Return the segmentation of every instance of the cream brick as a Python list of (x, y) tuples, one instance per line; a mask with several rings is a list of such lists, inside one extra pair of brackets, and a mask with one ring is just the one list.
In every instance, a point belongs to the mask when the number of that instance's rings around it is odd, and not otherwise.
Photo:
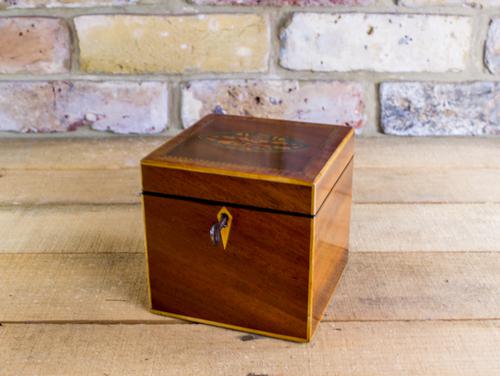
[(500, 18), (498, 18), (493, 20), (490, 26), (487, 39), (485, 53), (485, 62), (488, 68), (492, 73), (499, 74), (500, 72)]
[(366, 121), (364, 97), (364, 91), (362, 85), (352, 82), (320, 81), (270, 80), (266, 81), (256, 80), (203, 80), (188, 83), (183, 86), (182, 95), (182, 120), (185, 127), (189, 126), (206, 114), (213, 113), (220, 113), (236, 115), (244, 115), (332, 124), (344, 124), (360, 129)]
[(266, 69), (269, 51), (269, 33), (266, 19), (262, 16), (251, 14), (238, 15), (220, 14), (218, 15), (174, 16), (101, 15), (97, 16), (82, 16), (75, 19), (80, 46), (80, 65), (82, 70), (87, 72), (130, 73), (165, 72), (165, 73), (262, 71)]
[(31, 132), (58, 132), (75, 130), (81, 126), (88, 125), (97, 130), (110, 131), (118, 133), (156, 133), (164, 130), (167, 124), (168, 110), (167, 89), (166, 84), (159, 82), (145, 82), (141, 83), (131, 82), (53, 81), (49, 82), (0, 82), (0, 131)]
[(400, 0), (399, 4), (404, 6), (413, 8), (427, 6), (465, 6), (473, 8), (479, 8), (496, 7), (500, 6), (500, 0)]
[(10, 74), (15, 73), (41, 73), (50, 74), (67, 72), (69, 67), (70, 53), (70, 39), (68, 27), (63, 20), (54, 18), (28, 17), (6, 17), (0, 19), (0, 73)]
[(233, 5), (264, 6), (284, 6), (288, 5), (295, 6), (333, 6), (360, 6), (373, 4), (376, 0), (191, 0), (191, 2), (201, 5)]
[(469, 18), (460, 16), (376, 14), (329, 14), (299, 13), (294, 15), (291, 21), (281, 33), (281, 65), (287, 69), (322, 71), (346, 71), (367, 70), (393, 72), (433, 72), (460, 71), (466, 68), (471, 40), (471, 23)]

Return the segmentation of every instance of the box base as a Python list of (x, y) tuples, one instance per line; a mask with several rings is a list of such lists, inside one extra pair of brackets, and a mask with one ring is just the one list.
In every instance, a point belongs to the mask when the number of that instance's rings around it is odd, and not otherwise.
[(150, 310), (152, 313), (175, 318), (188, 321), (215, 326), (238, 331), (270, 337), (278, 339), (302, 343), (309, 342), (309, 339), (278, 334), (259, 330), (255, 329), (247, 328), (234, 325), (197, 318), (178, 314), (166, 312), (158, 310), (151, 308)]

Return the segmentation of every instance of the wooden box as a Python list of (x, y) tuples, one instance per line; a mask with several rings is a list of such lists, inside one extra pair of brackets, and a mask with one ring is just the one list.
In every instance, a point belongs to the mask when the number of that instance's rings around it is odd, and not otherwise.
[(153, 312), (188, 320), (297, 341), (309, 341), (318, 325), (332, 295), (347, 261), (350, 214), (351, 209), (354, 138), (352, 129), (348, 127), (219, 115), (209, 115), (141, 160), (144, 212), (150, 301)]

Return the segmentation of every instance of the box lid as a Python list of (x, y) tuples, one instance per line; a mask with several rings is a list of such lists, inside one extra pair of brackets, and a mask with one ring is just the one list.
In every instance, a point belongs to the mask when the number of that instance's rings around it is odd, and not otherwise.
[(351, 127), (223, 115), (209, 115), (158, 148), (141, 161), (144, 193), (170, 195), (301, 214), (314, 215), (353, 156), (354, 146), (353, 131)]

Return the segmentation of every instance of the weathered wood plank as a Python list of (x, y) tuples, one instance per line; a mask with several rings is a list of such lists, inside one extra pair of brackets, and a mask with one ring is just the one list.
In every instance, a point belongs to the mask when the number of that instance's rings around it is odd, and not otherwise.
[[(16, 139), (0, 140), (0, 204), (77, 203), (127, 203), (138, 202), (137, 193), (140, 189), (138, 166), (140, 158), (167, 139), (163, 137), (135, 138), (126, 137), (99, 139)], [(392, 137), (359, 138), (355, 165), (354, 200), (361, 202), (500, 202), (500, 140), (491, 138), (472, 139), (468, 138), (436, 139), (432, 138), (412, 139)]]
[[(402, 204), (354, 204), (351, 225), (351, 251), (358, 252), (459, 251), (500, 251), (500, 204), (432, 204), (424, 205)], [(19, 207), (0, 207), (0, 252), (83, 252), (87, 253), (106, 252), (143, 252), (143, 226), (140, 205), (63, 205), (65, 206)]]
[(0, 140), (0, 169), (31, 169), (42, 169), (46, 170), (63, 169), (108, 169), (137, 167), (141, 158), (145, 156), (169, 138), (160, 135), (159, 137), (130, 137), (96, 138), (77, 138), (37, 139), (6, 139)]
[(105, 254), (0, 254), (0, 322), (53, 321), (111, 321), (122, 322), (127, 321), (176, 320), (148, 313), (145, 255), (138, 253), (128, 254), (108, 253)]
[[(405, 203), (422, 202), (426, 203), (455, 202), (500, 202), (500, 169), (460, 169), (430, 170), (419, 168), (408, 169), (364, 168), (356, 168), (354, 175), (354, 200), (359, 203), (374, 202)], [(138, 194), (141, 190), (139, 171), (136, 167), (111, 170), (6, 170), (0, 171), (0, 204), (38, 204), (87, 203), (91, 204), (108, 203), (136, 203), (140, 201)]]
[[(384, 320), (477, 319), (500, 319), (500, 259), (497, 253), (351, 253), (348, 267), (325, 315), (324, 321)], [(178, 321), (165, 317), (148, 313), (146, 272), (143, 254), (5, 254), (0, 257), (0, 322), (129, 322)]]
[(104, 204), (127, 203), (139, 203), (141, 190), (140, 175), (138, 168), (128, 168), (126, 169), (104, 170), (22, 170), (19, 171), (9, 170), (0, 171), (0, 204), (8, 205), (47, 204)]
[(347, 269), (325, 315), (324, 320), (428, 320), (500, 318), (500, 258), (497, 253), (446, 252), (376, 253), (361, 253), (352, 252)]
[[(165, 135), (157, 137), (122, 137), (97, 139), (93, 138), (55, 139), (0, 139), (0, 169), (90, 169), (132, 167), (136, 166), (141, 158), (168, 139)], [(409, 138), (384, 136), (369, 138), (356, 138), (355, 167), (377, 167), (410, 168), (418, 167), (433, 168), (500, 168), (500, 138)]]
[(500, 169), (436, 169), (414, 168), (357, 168), (354, 173), (353, 198), (355, 202), (362, 203), (440, 203), (444, 202), (455, 203), (465, 203), (500, 202)]
[(450, 168), (500, 168), (500, 138), (444, 137), (425, 138), (413, 137), (404, 137), (382, 136), (384, 137), (362, 138), (356, 138), (356, 148), (355, 167), (415, 168), (420, 167), (428, 169), (433, 168), (443, 169)]
[(0, 370), (3, 376), (40, 374), (61, 375), (121, 375), (125, 374), (218, 375), (315, 375), (382, 375), (497, 376), (500, 372), (498, 349), (500, 345), (500, 321), (462, 322), (441, 321), (437, 322), (350, 322), (321, 324), (314, 342), (307, 344), (295, 344), (284, 341), (258, 337), (252, 340), (238, 332), (201, 325), (170, 324), (162, 325), (34, 325), (6, 324), (0, 328)]
[[(316, 340), (311, 345), (297, 345), (265, 338), (244, 342), (240, 333), (198, 325), (190, 325), (147, 313), (141, 213), (138, 205), (72, 205), (76, 203), (136, 203), (138, 183), (137, 163), (139, 159), (165, 140), (158, 138), (115, 138), (103, 140), (0, 140), (0, 204), (63, 203), (71, 205), (35, 207), (0, 207), (0, 321), (29, 321), (154, 322), (158, 325), (85, 325), (5, 324), (0, 327), (0, 375), (49, 374), (243, 374), (329, 375), (333, 374), (496, 375), (500, 374), (500, 322), (483, 320), (498, 318), (500, 261), (494, 252), (500, 250), (500, 204), (394, 205), (356, 204), (353, 211), (350, 264), (324, 320), (347, 321), (321, 324)], [(500, 139), (426, 139), (381, 137), (370, 139), (358, 139), (354, 198), (359, 202), (499, 202)], [(444, 320), (440, 321), (388, 322), (384, 320)], [(354, 322), (350, 320), (382, 320), (378, 322)]]
[(65, 206), (37, 207), (0, 207), (0, 252), (45, 252), (49, 253), (58, 252), (143, 252), (143, 226), (141, 210), (139, 205), (99, 205), (95, 206), (83, 205), (69, 205)]
[(351, 251), (379, 251), (394, 252), (417, 251), (500, 251), (500, 204), (447, 204), (443, 205), (435, 204), (423, 205), (401, 204), (362, 204), (353, 206), (353, 217), (351, 223)]

